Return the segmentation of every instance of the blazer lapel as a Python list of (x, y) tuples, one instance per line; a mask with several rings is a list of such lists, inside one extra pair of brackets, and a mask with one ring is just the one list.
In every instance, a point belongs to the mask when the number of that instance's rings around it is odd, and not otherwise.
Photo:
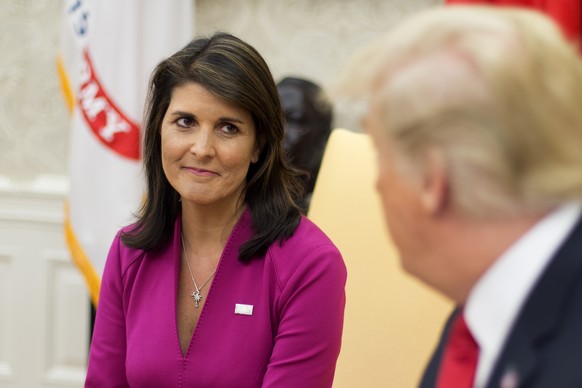
[(457, 315), (460, 313), (461, 309), (457, 306), (449, 317), (445, 325), (438, 344), (426, 368), (419, 384), (419, 388), (435, 388), (438, 374), (445, 346), (448, 338), (452, 323)]
[(542, 340), (548, 337), (559, 326), (561, 311), (563, 304), (568, 298), (568, 290), (574, 282), (579, 280), (582, 269), (582, 218), (580, 218), (574, 229), (549, 264), (547, 268), (531, 292), (516, 320), (495, 366), (487, 387), (504, 388), (528, 386), (527, 381), (532, 377), (537, 361), (537, 353), (542, 345)]
[(498, 360), (492, 376), (489, 380), (487, 387), (494, 388), (516, 388), (522, 386), (523, 382), (529, 378), (537, 363), (536, 351), (532, 347), (531, 339), (521, 331), (517, 331), (511, 335), (510, 340), (506, 343), (505, 348), (506, 349)]

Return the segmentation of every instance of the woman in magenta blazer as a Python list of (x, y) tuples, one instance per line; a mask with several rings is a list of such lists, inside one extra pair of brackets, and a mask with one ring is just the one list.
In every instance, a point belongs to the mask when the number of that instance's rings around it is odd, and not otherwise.
[(112, 244), (104, 273), (89, 361), (86, 387), (331, 387), (340, 347), (345, 299), (346, 270), (339, 251), (318, 227), (302, 216), (296, 201), (301, 198), (299, 172), (288, 165), (282, 151), (284, 117), (277, 90), (268, 67), (258, 52), (241, 40), (228, 34), (218, 33), (209, 38), (196, 39), (157, 66), (151, 78), (145, 122), (144, 157), (147, 194), (135, 224), (120, 231)]

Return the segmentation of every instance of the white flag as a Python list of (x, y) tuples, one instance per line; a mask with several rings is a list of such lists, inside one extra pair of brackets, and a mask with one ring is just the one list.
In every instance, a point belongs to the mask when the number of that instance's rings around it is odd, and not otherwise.
[(182, 47), (192, 38), (194, 17), (193, 0), (65, 0), (65, 24), (61, 45), (63, 51), (58, 63), (64, 93), (72, 110), (70, 148), (70, 190), (65, 228), (67, 240), (74, 261), (86, 279), (93, 302), (97, 306), (101, 276), (109, 248), (117, 230), (131, 222), (133, 213), (138, 209), (143, 196), (140, 126), (149, 76), (157, 63)]

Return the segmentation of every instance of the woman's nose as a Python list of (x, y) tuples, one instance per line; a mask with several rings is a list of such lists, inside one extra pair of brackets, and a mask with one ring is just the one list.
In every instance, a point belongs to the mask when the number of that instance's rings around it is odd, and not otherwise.
[(201, 128), (193, 134), (193, 142), (190, 148), (190, 152), (196, 155), (200, 159), (211, 157), (215, 156), (215, 150), (212, 135), (212, 131), (208, 129)]

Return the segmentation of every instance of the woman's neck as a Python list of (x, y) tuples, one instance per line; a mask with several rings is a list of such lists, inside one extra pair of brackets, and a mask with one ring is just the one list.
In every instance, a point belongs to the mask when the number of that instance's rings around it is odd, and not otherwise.
[(239, 218), (244, 210), (243, 204), (230, 207), (222, 206), (202, 206), (185, 201), (182, 202), (182, 234), (189, 250), (194, 254), (198, 254), (206, 255), (211, 251), (222, 250)]

